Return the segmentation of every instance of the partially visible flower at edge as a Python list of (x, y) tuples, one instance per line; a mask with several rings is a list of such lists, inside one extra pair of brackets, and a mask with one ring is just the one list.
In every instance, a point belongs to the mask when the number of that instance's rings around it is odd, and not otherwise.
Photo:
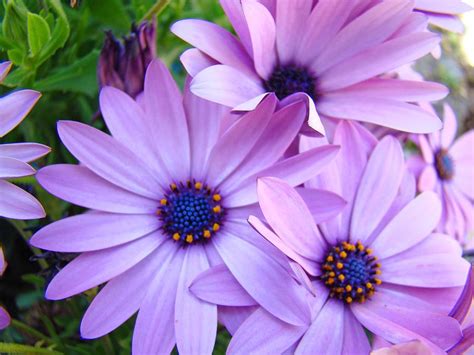
[[(11, 143), (0, 145), (0, 217), (16, 219), (33, 219), (45, 217), (45, 212), (42, 206), (34, 197), (17, 186), (5, 180), (11, 178), (17, 178), (34, 175), (36, 171), (27, 163), (29, 163), (49, 153), (50, 148), (41, 144), (33, 143)], [(39, 92), (31, 90), (19, 90), (0, 98), (0, 139), (16, 127), (22, 121), (35, 105), (41, 95)], [(11, 62), (0, 63), (0, 84), (8, 73), (11, 67)]]
[(107, 31), (104, 43), (99, 59), (97, 70), (97, 74), (100, 88), (107, 86), (112, 86), (125, 92), (135, 99), (143, 90), (143, 84), (146, 70), (151, 61), (157, 58), (156, 39), (156, 22), (143, 22), (137, 27), (133, 24), (130, 34), (126, 36), (120, 41), (113, 35), (111, 31)]
[[(6, 311), (1, 305), (0, 308), (0, 330), (4, 329), (10, 324), (10, 320), (11, 320), (9, 315)], [(4, 258), (4, 256), (2, 248), (0, 246), (0, 277), (2, 276), (7, 266), (7, 264)]]
[[(420, 155), (415, 155), (409, 158), (407, 165), (418, 176), (418, 188), (419, 192), (428, 191), (433, 191), (437, 193), (443, 203), (443, 213), (437, 230), (454, 237), (468, 250), (474, 248), (474, 238), (469, 239), (468, 234), (473, 232), (474, 220), (474, 130), (469, 131), (456, 139), (457, 127), (457, 118), (449, 105), (444, 104), (444, 126), (442, 130), (428, 135), (417, 136)], [(434, 110), (429, 104), (425, 109)]]
[(415, 0), (415, 9), (427, 15), (429, 20), (430, 24), (437, 26), (446, 30), (461, 33), (465, 30), (461, 20), (457, 17), (461, 14), (472, 10), (472, 7), (461, 0), (451, 0), (447, 1), (431, 0)]

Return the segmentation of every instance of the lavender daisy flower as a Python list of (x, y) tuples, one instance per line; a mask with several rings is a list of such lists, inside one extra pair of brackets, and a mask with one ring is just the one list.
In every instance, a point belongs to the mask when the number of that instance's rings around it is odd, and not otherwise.
[[(336, 217), (318, 225), (314, 222), (310, 211), (301, 196), (285, 182), (274, 178), (261, 178), (258, 184), (259, 203), (268, 225), (255, 217), (250, 217), (249, 221), (257, 231), (303, 268), (309, 275), (316, 297), (308, 297), (312, 306), (312, 321), (302, 326), (294, 326), (281, 321), (266, 310), (259, 309), (248, 318), (234, 335), (228, 353), (279, 353), (289, 350), (297, 353), (328, 354), (370, 353), (370, 345), (364, 328), (394, 344), (419, 339), (433, 349), (449, 349), (462, 337), (459, 323), (448, 315), (456, 301), (465, 282), (470, 264), (462, 258), (460, 246), (452, 239), (433, 233), (441, 214), (441, 205), (435, 193), (426, 192), (413, 199), (413, 180), (405, 180), (404, 158), (400, 144), (392, 137), (386, 137), (372, 149), (374, 142), (364, 131), (344, 122), (337, 129), (335, 141), (344, 141), (340, 153), (330, 168), (311, 181), (310, 186), (328, 189), (339, 193), (349, 202), (343, 212)], [(317, 145), (308, 139), (302, 139), (306, 147)]]
[(419, 191), (433, 191), (437, 193), (443, 203), (443, 213), (438, 227), (438, 231), (448, 234), (454, 237), (464, 245), (467, 250), (474, 247), (466, 238), (468, 233), (474, 228), (474, 208), (473, 204), (474, 198), (474, 155), (473, 151), (474, 143), (474, 131), (470, 131), (455, 140), (457, 129), (457, 121), (454, 113), (449, 105), (444, 104), (444, 126), (442, 130), (426, 136), (420, 135), (417, 140), (421, 153), (421, 158), (416, 156), (409, 161), (409, 166), (419, 172), (418, 187)]
[(336, 121), (332, 118), (362, 121), (403, 131), (419, 133), (433, 132), (441, 128), (441, 121), (435, 116), (410, 103), (418, 101), (421, 95), (427, 101), (437, 100), (447, 95), (447, 89), (440, 84), (428, 82), (416, 82), (380, 77), (380, 76), (429, 53), (439, 43), (439, 36), (425, 31), (427, 24), (425, 16), (413, 12), (413, 1), (403, 0), (388, 0), (374, 4), (373, 0), (350, 1), (318, 0), (275, 0), (271, 1), (233, 0), (221, 0), (222, 5), (239, 38), (217, 25), (204, 21), (194, 19), (179, 21), (173, 25), (172, 32), (196, 47), (185, 52), (181, 59), (189, 74), (194, 77), (190, 88), (197, 96), (240, 110), (251, 110), (269, 92), (275, 93), (283, 105), (302, 99), (308, 104), (309, 119), (302, 132), (327, 132), (331, 137)]
[(449, 31), (460, 33), (464, 31), (464, 27), (458, 15), (473, 9), (463, 1), (459, 0), (440, 1), (438, 0), (415, 0), (415, 9), (418, 11), (423, 13), (428, 16), (429, 22), (434, 25)]
[[(6, 180), (10, 178), (16, 178), (34, 175), (35, 171), (28, 163), (37, 159), (49, 153), (50, 149), (44, 145), (33, 143), (17, 143), (13, 144), (4, 144), (0, 145), (0, 217), (16, 219), (33, 219), (45, 217), (45, 212), (42, 206), (33, 196)], [(41, 95), (39, 92), (31, 90), (21, 90), (9, 94), (0, 98), (0, 138), (4, 136), (18, 125), (22, 121), (35, 105)], [(8, 73), (11, 67), (11, 62), (0, 63), (0, 84)]]
[[(0, 306), (0, 330), (1, 330), (7, 327), (10, 323), (10, 317), (9, 315), (4, 308)], [(4, 258), (4, 256), (2, 248), (0, 246), (0, 277), (2, 276), (6, 268), (7, 264)]]
[[(297, 103), (274, 113), (277, 102), (275, 96), (269, 96), (256, 109), (235, 122), (225, 108), (192, 95), (187, 87), (183, 98), (165, 65), (154, 60), (147, 70), (144, 88), (144, 109), (126, 94), (114, 88), (106, 87), (100, 93), (101, 111), (112, 136), (78, 122), (59, 121), (58, 130), (62, 141), (73, 155), (80, 161), (81, 165), (53, 165), (38, 171), (38, 180), (45, 189), (64, 200), (94, 210), (94, 212), (67, 218), (45, 227), (32, 237), (31, 242), (36, 247), (61, 252), (82, 253), (60, 271), (47, 288), (46, 297), (53, 300), (66, 298), (107, 282), (92, 302), (82, 321), (80, 334), (85, 338), (97, 338), (113, 330), (138, 311), (132, 346), (135, 354), (169, 353), (176, 342), (179, 353), (211, 354), (215, 340), (218, 315), (217, 306), (198, 300), (187, 289), (196, 275), (217, 264), (225, 264), (248, 292), (266, 308), (291, 324), (304, 324), (308, 315), (306, 302), (290, 302), (291, 296), (300, 292), (295, 281), (288, 274), (288, 267), (283, 256), (252, 230), (246, 221), (248, 215), (257, 211), (256, 179), (263, 175), (278, 176), (293, 185), (299, 185), (319, 172), (338, 153), (338, 146), (325, 146), (282, 160), (282, 155), (297, 135), (305, 116), (304, 104)], [(337, 213), (345, 202), (338, 197), (324, 207), (331, 214)], [(218, 312), (222, 322), (233, 322), (234, 312)], [(260, 275), (271, 275), (267, 280)]]

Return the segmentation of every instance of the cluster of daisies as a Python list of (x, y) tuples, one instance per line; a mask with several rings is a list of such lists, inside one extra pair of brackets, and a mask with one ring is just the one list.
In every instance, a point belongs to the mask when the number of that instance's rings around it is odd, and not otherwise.
[[(212, 354), (219, 322), (233, 335), (228, 354), (364, 354), (390, 351), (429, 353), (461, 353), (473, 344), (471, 266), (462, 256), (463, 249), (470, 249), (474, 222), (474, 131), (467, 132), (456, 140), (457, 122), (451, 107), (444, 105), (443, 121), (429, 102), (445, 98), (449, 91), (442, 85), (411, 76), (400, 68), (439, 50), (440, 36), (429, 30), (430, 23), (454, 31), (462, 30), (457, 15), (470, 9), (461, 0), (220, 0), (235, 34), (213, 23), (195, 19), (179, 21), (170, 30), (192, 46), (180, 58), (188, 74), (182, 93), (165, 65), (158, 59), (150, 60), (138, 95), (106, 85), (100, 92), (100, 108), (108, 133), (76, 121), (58, 121), (59, 138), (79, 163), (50, 165), (36, 172), (28, 163), (50, 152), (46, 146), (30, 143), (0, 145), (0, 216), (16, 219), (42, 218), (46, 214), (36, 199), (6, 179), (36, 174), (39, 184), (54, 196), (87, 209), (85, 213), (61, 219), (39, 230), (31, 239), (31, 245), (49, 251), (78, 254), (48, 283), (45, 298), (59, 301), (102, 285), (83, 317), (79, 334), (89, 340), (108, 334), (137, 313), (132, 345), (133, 354), (167, 354), (176, 346), (180, 354)], [(20, 123), (39, 98), (40, 93), (23, 89), (0, 99), (0, 137)], [(407, 139), (417, 145), (419, 153), (407, 155), (402, 148)], [(0, 328), (8, 325), (8, 314), (0, 307)], [(0, 77), (4, 78), (11, 65), (1, 63)], [(1, 256), (0, 274), (6, 264)]]

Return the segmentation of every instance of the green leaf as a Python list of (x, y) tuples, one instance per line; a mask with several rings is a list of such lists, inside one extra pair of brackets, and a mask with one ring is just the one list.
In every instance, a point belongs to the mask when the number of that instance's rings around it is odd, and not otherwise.
[(40, 91), (71, 91), (85, 94), (92, 97), (97, 93), (96, 67), (99, 55), (99, 50), (95, 50), (86, 56), (78, 60), (73, 64), (69, 66), (61, 68), (51, 73), (44, 79), (36, 81), (34, 88)]
[(48, 349), (35, 347), (31, 346), (17, 344), (5, 343), (0, 343), (0, 353), (11, 354), (23, 354), (27, 355), (32, 354), (30, 355), (40, 354), (57, 355), (61, 355), (62, 353)]
[(51, 38), (51, 33), (47, 22), (40, 16), (36, 14), (30, 12), (27, 17), (28, 33), (28, 42), (30, 50), (32, 56), (36, 56), (37, 54)]
[(6, 6), (5, 12), (5, 16), (2, 23), (2, 27), (3, 33), (6, 37), (15, 42), (18, 46), (26, 44), (27, 38), (27, 28), (26, 30), (27, 14), (28, 12), (26, 7), (21, 0), (8, 0)]
[(102, 23), (115, 29), (120, 30), (124, 32), (129, 32), (131, 24), (130, 19), (127, 13), (123, 4), (120, 0), (89, 0), (85, 3), (90, 9), (92, 15)]

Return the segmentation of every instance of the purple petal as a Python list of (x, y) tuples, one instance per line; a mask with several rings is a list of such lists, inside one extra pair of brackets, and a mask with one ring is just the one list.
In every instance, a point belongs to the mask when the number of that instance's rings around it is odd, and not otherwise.
[[(276, 106), (277, 100), (274, 95), (269, 95), (255, 110), (245, 114), (231, 127), (222, 135), (214, 146), (209, 156), (209, 165), (207, 175), (207, 181), (214, 186), (218, 185), (238, 167), (244, 160), (260, 138), (272, 116)], [(240, 149), (234, 149), (237, 145)]]
[(76, 252), (93, 251), (112, 247), (132, 241), (159, 229), (161, 223), (156, 215), (128, 215), (104, 213), (100, 213), (78, 215), (60, 220), (45, 227), (39, 231), (30, 239), (30, 243), (38, 248), (62, 252)]
[(370, 343), (365, 330), (360, 323), (355, 317), (353, 313), (349, 307), (345, 307), (344, 314), (344, 338), (343, 343), (342, 354), (350, 354), (351, 352), (355, 352), (363, 354), (369, 354), (371, 349)]
[(42, 187), (55, 196), (77, 205), (92, 209), (115, 213), (145, 214), (157, 212), (158, 202), (130, 192), (110, 183), (96, 175), (87, 168), (79, 165), (59, 164), (43, 168), (37, 172), (36, 177)]
[[(214, 240), (214, 245), (227, 266), (238, 281), (244, 288), (260, 305), (279, 318), (291, 324), (300, 325), (305, 324), (309, 317), (309, 310), (306, 305), (300, 289), (287, 271), (275, 260), (266, 252), (239, 238), (231, 234), (222, 231), (220, 237)], [(270, 293), (273, 297), (267, 297)], [(238, 253), (234, 252), (238, 249)]]
[(53, 300), (63, 299), (82, 292), (110, 280), (128, 270), (142, 260), (156, 249), (165, 239), (160, 233), (156, 232), (147, 236), (120, 246), (81, 254), (60, 271), (54, 278), (49, 285), (46, 291), (46, 298)]
[(390, 99), (372, 98), (342, 97), (323, 96), (318, 104), (318, 112), (327, 116), (343, 119), (354, 120), (370, 123), (406, 132), (417, 133), (430, 133), (440, 129), (442, 124), (439, 118), (416, 105)]
[(0, 276), (2, 276), (5, 271), (5, 270), (7, 266), (7, 261), (6, 263), (5, 258), (3, 252), (3, 250), (0, 246)]
[(316, 224), (326, 221), (342, 212), (343, 209), (347, 206), (347, 202), (343, 198), (336, 194), (328, 191), (308, 188), (296, 188), (297, 191), (303, 199), (313, 218)]
[(229, 270), (224, 264), (220, 264), (205, 271), (198, 275), (191, 283), (189, 287), (191, 293), (200, 299), (207, 302), (219, 305), (228, 306), (251, 306), (256, 305), (256, 302), (238, 282)]
[(81, 336), (86, 339), (91, 339), (98, 338), (109, 333), (118, 327), (133, 315), (139, 308), (148, 290), (149, 286), (163, 265), (163, 261), (177, 249), (176, 244), (170, 240), (164, 242), (160, 247), (133, 267), (109, 281), (105, 286), (93, 300), (83, 317), (81, 324)]
[(439, 43), (440, 39), (438, 35), (428, 32), (421, 32), (410, 34), (387, 41), (379, 45), (370, 48), (333, 66), (319, 77), (319, 88), (325, 92), (337, 90), (357, 83), (387, 72), (394, 70), (403, 65), (411, 62), (427, 54)]
[(198, 49), (203, 53), (219, 63), (233, 67), (247, 74), (255, 76), (251, 59), (239, 41), (229, 32), (216, 24), (206, 21), (196, 19), (180, 20), (172, 25), (171, 30), (174, 34)]
[(21, 90), (9, 94), (6, 96), (0, 98), (0, 139), (16, 127), (26, 116), (32, 109), (41, 96), (39, 92), (31, 90)]
[(345, 305), (339, 300), (330, 298), (326, 303), (304, 335), (297, 348), (295, 354), (340, 354), (343, 346), (344, 330), (344, 321)]
[(359, 240), (362, 241), (366, 240), (377, 226), (389, 209), (398, 193), (399, 189), (404, 173), (404, 156), (400, 143), (393, 137), (387, 136), (375, 148), (368, 162), (355, 199), (350, 232), (352, 242)]
[(472, 10), (472, 7), (465, 2), (461, 0), (452, 0), (448, 2), (441, 0), (416, 0), (416, 9), (431, 12), (445, 14), (460, 14)]
[(275, 23), (273, 17), (269, 11), (261, 3), (250, 1), (245, 1), (242, 5), (243, 10), (249, 29), (252, 46), (253, 57), (256, 71), (262, 78), (267, 79), (269, 78), (276, 64), (276, 55), (275, 50), (276, 32)]
[(447, 149), (450, 147), (453, 142), (457, 132), (457, 120), (455, 114), (452, 109), (448, 104), (444, 104), (444, 113), (443, 128), (440, 135), (441, 141), (441, 146)]
[(326, 244), (318, 230), (310, 212), (299, 194), (291, 187), (286, 183), (278, 179), (272, 178), (262, 178), (258, 180), (257, 189), (259, 199), (259, 203), (265, 218), (276, 233), (287, 245), (300, 255), (311, 260), (318, 261), (322, 260), (326, 251)]
[(375, 239), (371, 246), (378, 258), (383, 259), (397, 254), (414, 246), (429, 236), (431, 232), (435, 229), (441, 216), (441, 203), (436, 194), (429, 192), (425, 192), (412, 201), (395, 216)]
[(474, 279), (472, 275), (474, 267), (472, 264), (465, 285), (461, 294), (458, 300), (449, 315), (456, 319), (461, 323), (464, 321), (470, 310), (472, 304), (474, 288)]
[(144, 161), (139, 158), (124, 145), (110, 136), (94, 128), (81, 123), (70, 121), (58, 121), (58, 131), (62, 141), (73, 155), (82, 163), (96, 174), (114, 184), (130, 191), (146, 197), (160, 199), (162, 188)]
[(179, 278), (182, 266), (184, 253), (180, 249), (175, 255), (171, 254), (165, 259), (154, 280), (150, 283), (148, 291), (140, 307), (132, 340), (132, 352), (135, 354), (169, 354), (172, 350), (175, 344), (175, 329), (174, 325), (176, 297)]
[(242, 324), (253, 312), (260, 307), (256, 306), (244, 307), (234, 307), (218, 306), (218, 318), (219, 322), (223, 324), (231, 335), (235, 334), (236, 332)]
[(13, 158), (5, 157), (0, 156), (0, 178), (16, 178), (20, 177), (29, 176), (35, 174), (35, 170), (31, 166), (26, 163), (19, 160)]
[(106, 124), (112, 136), (118, 141), (127, 147), (145, 162), (148, 167), (152, 168), (154, 174), (162, 185), (167, 186), (171, 178), (159, 155), (154, 151), (151, 136), (152, 124), (148, 121), (144, 111), (138, 104), (138, 103), (125, 93), (113, 87), (104, 87), (100, 93), (100, 108)]
[(51, 150), (50, 148), (44, 145), (35, 143), (12, 143), (10, 144), (4, 144), (0, 145), (0, 156), (12, 158), (17, 159), (26, 163), (36, 160), (48, 154)]
[(7, 218), (26, 220), (42, 218), (46, 216), (46, 214), (40, 203), (31, 195), (15, 185), (3, 180), (0, 180), (0, 216)]
[(149, 65), (145, 76), (144, 91), (147, 121), (155, 151), (160, 155), (168, 170), (173, 178), (178, 179), (185, 180), (189, 178), (190, 161), (190, 153), (188, 129), (184, 110), (182, 102), (182, 95), (177, 85), (167, 67), (159, 60), (154, 60)]
[(252, 52), (250, 36), (248, 25), (245, 18), (242, 7), (241, 3), (233, 0), (220, 0), (220, 3), (235, 31), (248, 53)]
[(194, 47), (183, 52), (180, 57), (180, 60), (186, 71), (191, 77), (195, 76), (201, 71), (208, 67), (218, 64), (218, 62), (214, 60)]
[(271, 176), (285, 181), (292, 186), (296, 186), (301, 184), (318, 174), (322, 170), (335, 158), (339, 150), (338, 146), (325, 145), (327, 146), (315, 148), (305, 152), (281, 161), (268, 168), (261, 171), (245, 180), (237, 187), (226, 193), (226, 205), (233, 207), (243, 206), (257, 202), (256, 186), (256, 182), (259, 177)]
[(232, 338), (227, 351), (228, 354), (281, 354), (299, 339), (305, 332), (307, 326), (296, 326), (288, 324), (280, 320), (261, 308), (255, 311), (239, 328)]
[(1, 63), (0, 64), (0, 83), (2, 83), (5, 78), (8, 74), (12, 66), (12, 63), (9, 61), (5, 61)]
[(438, 177), (437, 173), (435, 169), (432, 165), (426, 165), (424, 169), (422, 171), (419, 177), (418, 184), (417, 184), (419, 192), (430, 191), (434, 191), (438, 182)]
[(235, 107), (252, 99), (266, 92), (262, 85), (259, 81), (232, 67), (224, 65), (214, 65), (203, 70), (194, 77), (191, 83), (191, 91), (196, 95), (205, 99), (230, 107)]
[(175, 326), (177, 347), (179, 352), (185, 354), (210, 354), (212, 352), (216, 338), (217, 326), (217, 306), (200, 300), (193, 295), (189, 289), (192, 280), (202, 272), (209, 268), (209, 265), (204, 248), (200, 246), (195, 246), (186, 249), (177, 290), (175, 309)]
[(8, 313), (4, 308), (0, 306), (0, 330), (4, 329), (9, 326), (11, 319)]

